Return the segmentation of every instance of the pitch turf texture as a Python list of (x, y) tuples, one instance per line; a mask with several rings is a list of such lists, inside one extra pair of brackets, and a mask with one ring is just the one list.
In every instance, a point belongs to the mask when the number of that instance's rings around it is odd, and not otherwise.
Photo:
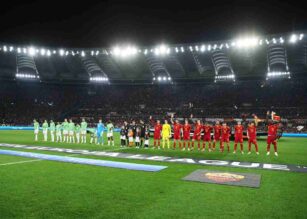
[[(84, 165), (47, 161), (39, 161), (28, 158), (0, 155), (0, 218), (160, 218), (290, 218), (307, 218), (307, 174), (303, 173), (237, 168), (232, 168), (168, 163), (149, 161), (78, 155), (73, 156), (149, 164), (159, 164), (168, 166), (167, 169), (154, 173)], [(258, 162), (307, 165), (307, 139), (301, 138), (282, 138), (279, 142), (279, 157), (265, 156), (265, 138), (259, 138), (260, 155), (253, 154), (249, 155), (233, 154), (214, 152), (191, 152), (175, 150), (131, 149), (120, 149), (119, 144), (119, 135), (115, 135), (116, 147), (100, 146), (85, 144), (76, 144), (33, 142), (33, 131), (0, 131), (0, 142), (32, 145), (51, 146), (65, 148), (96, 150), (103, 150), (132, 153), (144, 153), (168, 156)], [(182, 181), (181, 179), (196, 169), (202, 169), (237, 172), (257, 173), (262, 175), (260, 189)], [(34, 151), (40, 153), (67, 155), (63, 153), (40, 151)], [(245, 152), (248, 144), (245, 141)], [(12, 150), (12, 148), (2, 148)]]

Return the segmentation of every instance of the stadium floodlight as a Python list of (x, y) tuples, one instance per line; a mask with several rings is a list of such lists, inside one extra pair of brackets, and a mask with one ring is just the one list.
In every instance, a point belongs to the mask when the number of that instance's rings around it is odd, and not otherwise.
[(279, 40), (282, 45), (284, 42), (284, 40), (281, 36)]
[(10, 45), (9, 50), (11, 53), (14, 49), (14, 47), (12, 46), (11, 47)]
[(254, 47), (258, 45), (259, 39), (256, 37), (246, 37), (244, 38), (240, 38), (235, 41), (236, 42), (236, 46), (239, 48), (250, 48)]
[(57, 53), (56, 50), (53, 50), (53, 54), (56, 54)]
[(45, 56), (46, 52), (46, 50), (42, 48), (40, 51), (41, 55), (44, 56)]
[(47, 50), (47, 56), (51, 56), (51, 51), (49, 50)]
[(159, 82), (160, 80), (161, 82), (162, 78), (160, 76), (157, 78)]
[(265, 40), (267, 45), (271, 44), (270, 43), (268, 39)]
[(84, 57), (85, 57), (85, 52), (83, 51), (81, 51), (81, 56)]
[(211, 51), (211, 45), (209, 43), (208, 47), (208, 51)]
[(181, 46), (180, 51), (181, 49), (182, 54), (185, 50), (183, 49), (185, 48)]
[(21, 48), (18, 47), (17, 49), (17, 53), (21, 53)]
[(203, 52), (205, 51), (205, 45), (202, 45), (200, 49), (202, 53)]
[(59, 52), (60, 56), (64, 56), (65, 51), (62, 49), (60, 49)]
[(108, 82), (109, 79), (107, 77), (99, 76), (93, 76), (95, 77), (90, 77), (90, 80), (91, 82), (104, 83)]
[(148, 51), (146, 48), (144, 51), (144, 55), (147, 55)]
[(18, 73), (14, 76), (16, 76), (16, 78), (27, 79), (39, 79), (39, 76), (38, 75), (30, 74), (24, 74)]
[(156, 77), (153, 77), (154, 82), (156, 79)]
[(176, 54), (177, 53), (179, 52), (179, 51), (177, 47), (175, 49)]
[(91, 56), (94, 56), (94, 51), (92, 50), (91, 52)]
[(217, 47), (217, 44), (214, 44), (213, 49), (214, 51)]
[(170, 48), (167, 46), (163, 44), (158, 46), (154, 49), (155, 56), (156, 55), (162, 55), (169, 54), (170, 52)]
[(69, 51), (66, 51), (65, 54), (67, 57), (69, 55)]
[(166, 81), (167, 79), (168, 78), (164, 76), (163, 79), (163, 81)]
[(28, 50), (28, 54), (31, 56), (35, 56), (36, 54), (36, 49), (33, 47), (29, 47)]
[(23, 48), (23, 53), (26, 54), (27, 54), (27, 48)]
[(4, 45), (3, 47), (3, 51), (6, 52), (7, 52), (7, 46)]
[(267, 78), (266, 78), (267, 80), (271, 78), (284, 78), (286, 77), (290, 79), (291, 77), (290, 72), (288, 71), (283, 72), (277, 71), (279, 72), (272, 71), (274, 72), (268, 72), (267, 74)]
[(166, 78), (169, 80), (167, 81), (171, 81), (171, 77)]
[(219, 49), (222, 49), (224, 46), (224, 44), (221, 44), (219, 47)]
[(100, 50), (97, 50), (95, 55), (98, 56), (100, 52), (98, 51)]
[(290, 37), (289, 42), (292, 43), (297, 43), (295, 42), (299, 39), (298, 38), (296, 34), (292, 34)]
[(273, 43), (274, 44), (278, 43), (277, 42), (275, 38), (272, 39)]
[(199, 51), (199, 48), (196, 44), (195, 49), (197, 51)]
[(113, 55), (118, 57), (123, 58), (129, 57), (137, 54), (138, 53), (138, 49), (137, 48), (133, 46), (129, 46), (121, 47), (115, 46), (117, 47), (114, 47), (111, 51)]
[(227, 75), (216, 75), (215, 78), (214, 82), (216, 83), (218, 81), (227, 81), (232, 80), (230, 81), (235, 81), (235, 76), (234, 74), (231, 74)]
[(302, 40), (304, 36), (304, 34), (300, 34), (299, 36), (299, 40)]
[(191, 46), (189, 46), (190, 51), (192, 52), (193, 51), (193, 47)]
[(228, 50), (229, 48), (229, 44), (227, 42), (225, 45)]

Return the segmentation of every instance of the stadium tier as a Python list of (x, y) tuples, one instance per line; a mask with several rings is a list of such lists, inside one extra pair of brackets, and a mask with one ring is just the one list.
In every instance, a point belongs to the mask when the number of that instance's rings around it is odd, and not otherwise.
[(177, 83), (189, 81), (200, 82), (209, 82), (251, 80), (259, 80), (277, 78), (298, 78), (306, 75), (307, 65), (307, 48), (305, 32), (281, 34), (259, 37), (255, 36), (231, 40), (174, 45), (162, 45), (154, 47), (140, 48), (129, 46), (118, 47), (107, 49), (97, 48), (77, 49), (73, 48), (61, 49), (8, 45), (4, 44), (0, 45), (0, 78), (7, 80), (33, 80), (45, 82), (78, 83), (103, 83), (107, 84), (136, 83)]

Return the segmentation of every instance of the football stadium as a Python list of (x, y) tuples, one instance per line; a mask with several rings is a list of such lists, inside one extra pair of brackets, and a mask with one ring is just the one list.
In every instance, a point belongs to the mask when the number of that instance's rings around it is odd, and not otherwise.
[[(274, 32), (259, 33), (252, 31), (236, 34), (236, 37), (211, 36), (203, 39), (192, 34), (193, 40), (172, 40), (171, 44), (153, 34), (152, 40), (159, 43), (147, 43), (145, 36), (140, 44), (124, 41), (102, 45), (98, 43), (88, 44), (84, 37), (72, 45), (59, 38), (56, 44), (49, 43), (48, 37), (36, 44), (8, 28), (9, 35), (0, 34), (0, 218), (200, 218), (307, 218), (307, 188), (307, 29), (292, 29), (287, 26), (282, 30), (267, 24)], [(105, 12), (119, 8), (117, 14), (123, 23), (126, 15), (125, 7), (109, 4)], [(44, 30), (33, 33), (42, 37), (49, 34)], [(67, 14), (71, 23), (80, 15)], [(138, 6), (149, 15), (152, 9)], [(170, 23), (163, 24), (162, 19), (154, 21), (171, 28)], [(49, 23), (45, 21), (36, 26), (42, 28)], [(212, 5), (207, 9), (208, 13), (215, 10)], [(60, 26), (60, 21), (47, 21)], [(98, 3), (92, 6), (102, 10)], [(201, 8), (189, 11), (194, 14)], [(38, 13), (31, 18), (39, 19)], [(176, 8), (180, 13), (186, 9)], [(24, 9), (17, 6), (16, 12)], [(65, 20), (65, 25), (72, 25)], [(142, 22), (150, 22), (147, 18)]]

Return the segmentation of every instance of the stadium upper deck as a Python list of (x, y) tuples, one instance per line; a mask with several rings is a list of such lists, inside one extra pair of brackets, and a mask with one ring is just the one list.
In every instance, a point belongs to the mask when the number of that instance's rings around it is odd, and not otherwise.
[(141, 48), (130, 45), (119, 45), (109, 49), (96, 48), (86, 49), (71, 49), (46, 48), (30, 46), (19, 46), (2, 43), (0, 47), (0, 78), (7, 80), (34, 80), (46, 82), (73, 83), (109, 83), (113, 84), (120, 83), (167, 83), (192, 81), (203, 82), (247, 80), (261, 80), (279, 77), (289, 78), (294, 77), (304, 77), (307, 70), (307, 39), (305, 31), (296, 33), (280, 34), (265, 36), (243, 36), (234, 40), (176, 45), (160, 45), (155, 47)]

